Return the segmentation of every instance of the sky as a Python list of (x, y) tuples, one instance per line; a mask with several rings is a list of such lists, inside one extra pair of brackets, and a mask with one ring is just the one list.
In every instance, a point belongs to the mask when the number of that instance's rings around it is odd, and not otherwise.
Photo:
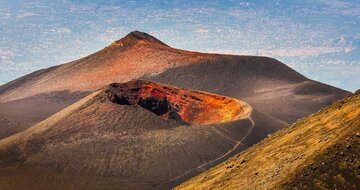
[(115, 0), (92, 1), (88, 0), (0, 0), (0, 85), (37, 70), (75, 60), (100, 50), (132, 31), (137, 30), (149, 33), (172, 47), (189, 50), (231, 54), (269, 56), (277, 59), (309, 78), (347, 90), (354, 91), (360, 88), (360, 0), (341, 1), (337, 0), (261, 0), (246, 1), (226, 0), (201, 1), (191, 0), (170, 0), (166, 1), (154, 0), (129, 0), (125, 1)]

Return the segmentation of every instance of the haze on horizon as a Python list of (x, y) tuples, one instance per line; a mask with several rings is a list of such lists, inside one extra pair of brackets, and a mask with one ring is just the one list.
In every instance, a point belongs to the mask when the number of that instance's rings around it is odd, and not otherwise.
[(60, 2), (53, 0), (48, 1), (42, 0), (0, 0), (0, 84), (8, 82), (16, 78), (34, 71), (78, 59), (101, 49), (133, 30), (138, 30), (146, 32), (156, 37), (172, 47), (197, 51), (235, 54), (268, 56), (276, 58), (309, 78), (351, 91), (355, 91), (360, 83), (360, 6), (357, 0), (344, 1), (336, 0), (276, 1), (237, 1), (233, 0), (219, 1), (182, 1), (178, 0), (170, 1), (116, 1), (94, 2), (90, 0), (64, 0)]

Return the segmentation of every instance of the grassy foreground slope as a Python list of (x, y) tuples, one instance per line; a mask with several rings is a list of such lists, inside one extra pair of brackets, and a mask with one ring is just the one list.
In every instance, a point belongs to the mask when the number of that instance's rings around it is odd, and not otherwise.
[(191, 179), (174, 189), (360, 189), (360, 92), (359, 90), (357, 93), (333, 104), (317, 113), (300, 120), (289, 127), (278, 132), (243, 152), (233, 157), (219, 165)]

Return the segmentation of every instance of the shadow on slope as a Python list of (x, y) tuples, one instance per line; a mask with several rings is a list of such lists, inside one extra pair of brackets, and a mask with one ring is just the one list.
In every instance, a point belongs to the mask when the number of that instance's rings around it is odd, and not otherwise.
[(0, 118), (2, 118), (0, 124), (0, 140), (28, 128), (52, 115), (84, 97), (91, 92), (76, 92), (62, 91), (60, 92), (54, 92), (50, 93), (40, 94), (22, 99), (6, 102), (0, 103)]
[(306, 116), (329, 104), (342, 98), (352, 93), (311, 80), (310, 80), (278, 61), (274, 59), (263, 57), (237, 56), (226, 55), (218, 55), (217, 61), (213, 62), (205, 62), (197, 64), (173, 68), (157, 75), (143, 76), (142, 78), (158, 82), (164, 82), (181, 87), (202, 90), (243, 100), (247, 102), (260, 111), (267, 114), (284, 121), (291, 123), (302, 117)]
[(284, 124), (265, 115), (258, 115), (258, 112), (254, 111), (254, 123), (248, 118), (217, 124), (203, 125), (193, 124), (189, 125), (175, 119), (165, 119), (139, 106), (120, 105), (109, 100), (108, 93), (104, 90), (92, 94), (29, 129), (4, 139), (0, 141), (0, 184), (3, 189), (32, 189), (86, 189), (167, 189), (197, 174), (202, 170), (219, 163), (265, 137), (266, 135), (282, 128)]

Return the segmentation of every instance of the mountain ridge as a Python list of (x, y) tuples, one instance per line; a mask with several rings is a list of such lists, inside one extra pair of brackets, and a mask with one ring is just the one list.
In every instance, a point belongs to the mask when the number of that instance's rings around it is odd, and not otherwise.
[[(308, 79), (284, 64), (272, 58), (252, 56), (242, 56), (200, 53), (176, 49), (168, 46), (149, 34), (135, 31), (111, 45), (93, 54), (72, 62), (40, 70), (0, 86), (0, 118), (6, 119), (0, 126), (5, 132), (1, 133), (3, 138), (29, 127), (47, 118), (55, 113), (108, 84), (115, 82), (125, 82), (137, 79), (151, 80), (167, 84), (219, 94), (240, 99), (244, 99), (261, 112), (289, 123), (351, 93), (340, 89), (324, 85)], [(286, 112), (282, 111), (281, 107), (295, 108), (301, 105), (306, 109), (296, 109)], [(131, 45), (119, 45), (126, 42)], [(15, 123), (14, 118), (18, 119)], [(305, 91), (307, 95), (303, 95)]]

